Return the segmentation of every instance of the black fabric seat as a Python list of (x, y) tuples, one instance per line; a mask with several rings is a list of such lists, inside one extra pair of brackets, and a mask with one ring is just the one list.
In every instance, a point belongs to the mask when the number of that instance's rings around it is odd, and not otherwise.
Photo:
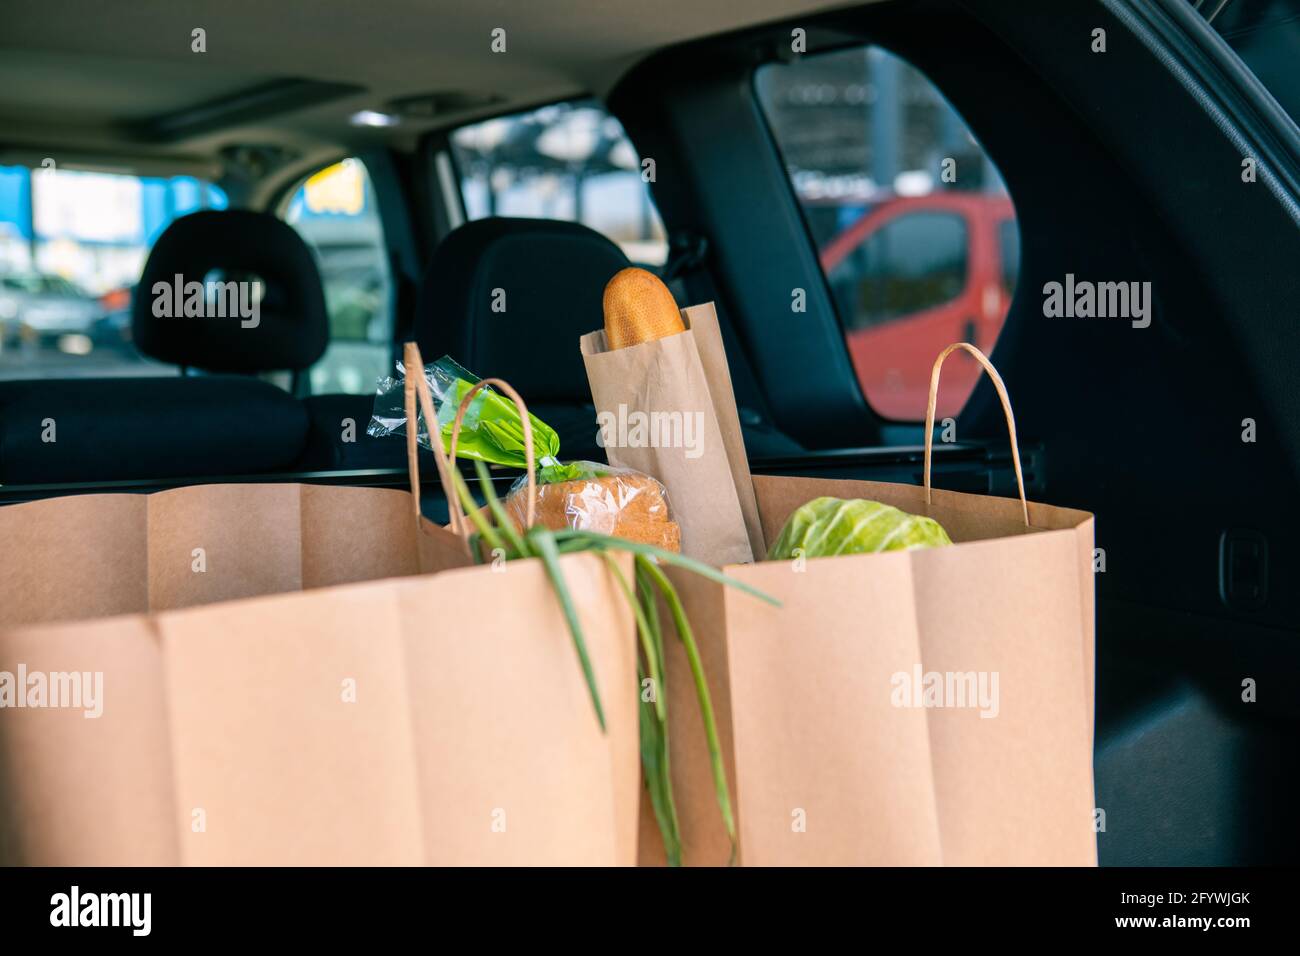
[(491, 218), (465, 224), (446, 238), (425, 271), (417, 299), (414, 336), (428, 362), (447, 353), (476, 374), (503, 378), (514, 386), (528, 403), (531, 411), (558, 432), (563, 460), (606, 460), (596, 441), (596, 417), (577, 340), (603, 323), (603, 289), (615, 273), (631, 264), (619, 247), (605, 236), (577, 223), (533, 219)]
[[(329, 334), (321, 281), (311, 252), (290, 226), (269, 215), (244, 211), (203, 211), (176, 220), (160, 236), (149, 256), (133, 302), (133, 337), (145, 355), (189, 368), (227, 374), (167, 377), (12, 381), (0, 383), (0, 484), (79, 483), (116, 480), (245, 475), (287, 470), (303, 454), (310, 422), (304, 406), (287, 392), (255, 377), (258, 372), (307, 369), (323, 354)], [(200, 283), (216, 272), (223, 281), (261, 281), (263, 293), (252, 317), (228, 313), (223, 317), (170, 315), (161, 299), (179, 284)]]
[(5, 484), (35, 484), (239, 475), (277, 471), (293, 463), (304, 443), (308, 417), (301, 403), (280, 388), (254, 378), (206, 377), (0, 382), (0, 480)]
[[(305, 448), (296, 465), (296, 471), (327, 471), (405, 468), (407, 463), (405, 440), (399, 436), (371, 437), (366, 431), (373, 413), (374, 394), (327, 394), (307, 397), (303, 402), (308, 418), (308, 432)], [(422, 448), (420, 452), (421, 475), (436, 476), (436, 464), (430, 451)]]
[[(448, 354), (476, 375), (505, 378), (521, 392), (532, 412), (558, 432), (563, 460), (606, 460), (596, 441), (595, 414), (577, 341), (580, 334), (601, 325), (603, 287), (614, 273), (630, 264), (616, 244), (584, 225), (548, 220), (492, 218), (464, 224), (442, 240), (425, 271), (417, 296), (413, 335), (428, 363)], [(363, 434), (371, 413), (374, 397), (329, 395), (306, 399), (313, 424), (305, 466), (323, 468), (403, 467), (406, 445), (393, 437), (371, 438)], [(358, 423), (355, 442), (340, 442), (348, 418)]]

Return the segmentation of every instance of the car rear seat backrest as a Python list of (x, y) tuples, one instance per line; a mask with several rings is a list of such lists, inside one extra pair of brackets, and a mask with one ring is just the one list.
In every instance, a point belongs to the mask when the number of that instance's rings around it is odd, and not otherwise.
[[(312, 254), (291, 227), (272, 216), (244, 211), (204, 211), (177, 219), (160, 236), (148, 259), (133, 302), (133, 332), (140, 351), (164, 362), (227, 374), (196, 376), (12, 381), (0, 382), (0, 484), (72, 483), (243, 475), (289, 469), (299, 457), (306, 443), (309, 419), (302, 403), (281, 389), (251, 375), (265, 370), (305, 370), (323, 354), (329, 334), (320, 278)], [(215, 270), (232, 278), (257, 276), (265, 285), (256, 326), (241, 322), (241, 317), (163, 317), (154, 315), (155, 283), (201, 282)]]
[(578, 343), (579, 336), (601, 326), (603, 289), (615, 273), (631, 264), (616, 243), (586, 226), (570, 222), (509, 218), (491, 218), (468, 223), (449, 235), (437, 250), (424, 274), (417, 297), (414, 336), (428, 362), (448, 353), (475, 374), (504, 378), (519, 391), (535, 414), (558, 431), (565, 460), (605, 459), (595, 440), (595, 412)]
[(600, 326), (603, 314), (602, 301), (604, 286), (615, 273), (631, 264), (615, 243), (586, 226), (569, 222), (508, 218), (490, 218), (468, 223), (450, 234), (439, 246), (423, 276), (417, 297), (414, 336), (429, 361), (448, 353), (476, 374), (501, 377), (516, 387), (527, 400), (548, 403), (591, 402), (585, 369), (577, 344), (579, 336)]

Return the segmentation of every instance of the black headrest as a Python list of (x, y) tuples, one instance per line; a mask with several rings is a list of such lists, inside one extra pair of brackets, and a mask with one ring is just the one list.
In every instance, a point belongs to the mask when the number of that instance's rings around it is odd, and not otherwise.
[(615, 273), (631, 264), (615, 243), (583, 225), (549, 220), (490, 218), (464, 224), (440, 242), (422, 279), (416, 305), (414, 336), (428, 362), (447, 353), (477, 375), (500, 377), (510, 382), (528, 401), (591, 401), (578, 341), (579, 336), (603, 324), (602, 296), (605, 284)]
[[(212, 371), (247, 372), (307, 369), (325, 352), (329, 333), (322, 284), (312, 253), (292, 227), (269, 214), (241, 210), (200, 211), (175, 220), (158, 238), (149, 256), (133, 300), (133, 336), (139, 350), (161, 361)], [(214, 281), (243, 283), (220, 288), (207, 302), (203, 316), (185, 315), (186, 284), (201, 283), (214, 271), (220, 274)], [(262, 281), (262, 296), (255, 309), (250, 284), (253, 279)]]

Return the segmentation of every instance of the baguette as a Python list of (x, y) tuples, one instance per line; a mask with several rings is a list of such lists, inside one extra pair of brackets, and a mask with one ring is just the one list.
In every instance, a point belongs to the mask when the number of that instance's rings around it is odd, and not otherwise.
[(604, 289), (603, 306), (607, 344), (611, 351), (684, 332), (685, 328), (680, 312), (671, 292), (659, 278), (649, 271), (635, 267), (622, 269), (611, 278)]

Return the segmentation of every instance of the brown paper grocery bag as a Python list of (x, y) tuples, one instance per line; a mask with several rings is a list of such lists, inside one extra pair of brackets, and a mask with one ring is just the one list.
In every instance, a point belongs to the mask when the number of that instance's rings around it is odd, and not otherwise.
[[(175, 864), (630, 864), (635, 861), (639, 780), (635, 642), (631, 612), (600, 558), (577, 553), (561, 561), (583, 627), (608, 727), (601, 733), (560, 606), (538, 561), (475, 567), (462, 537), (419, 518), (418, 477), (412, 455), (413, 495), (397, 491), (276, 484), (201, 486), (148, 495), (99, 495), (46, 500), (0, 509), (0, 703), (0, 861), (68, 865)], [(5, 698), (21, 672), (25, 691), (40, 674), (44, 697)]]
[[(1092, 758), (1093, 639), (1092, 518), (1088, 513), (1025, 501), (1017, 451), (1020, 501), (929, 489), (931, 422), (927, 426), (925, 487), (858, 481), (758, 476), (753, 482), (765, 536), (774, 541), (791, 512), (814, 497), (868, 498), (937, 519), (955, 545), (927, 550), (764, 563), (722, 569), (782, 600), (781, 609), (745, 599), (705, 581), (682, 590), (710, 680), (720, 737), (727, 752), (739, 837), (739, 860), (746, 865), (857, 863), (980, 865), (1094, 865)], [(731, 849), (711, 793), (694, 704), (685, 690), (687, 665), (677, 642), (667, 642), (666, 681), (675, 716), (670, 748), (687, 864), (724, 865)], [(976, 354), (995, 380), (1015, 443), (1014, 421), (1001, 379), (974, 347), (960, 346)], [(940, 367), (950, 348), (936, 362), (931, 394), (932, 413)], [(926, 686), (941, 690), (927, 702)]]
[(672, 515), (682, 529), (682, 553), (715, 565), (752, 562), (762, 545), (761, 531), (729, 373), (714, 306), (710, 303), (682, 310), (685, 332), (621, 349), (609, 350), (603, 329), (582, 336), (580, 343), (608, 462), (652, 475), (667, 487)]

